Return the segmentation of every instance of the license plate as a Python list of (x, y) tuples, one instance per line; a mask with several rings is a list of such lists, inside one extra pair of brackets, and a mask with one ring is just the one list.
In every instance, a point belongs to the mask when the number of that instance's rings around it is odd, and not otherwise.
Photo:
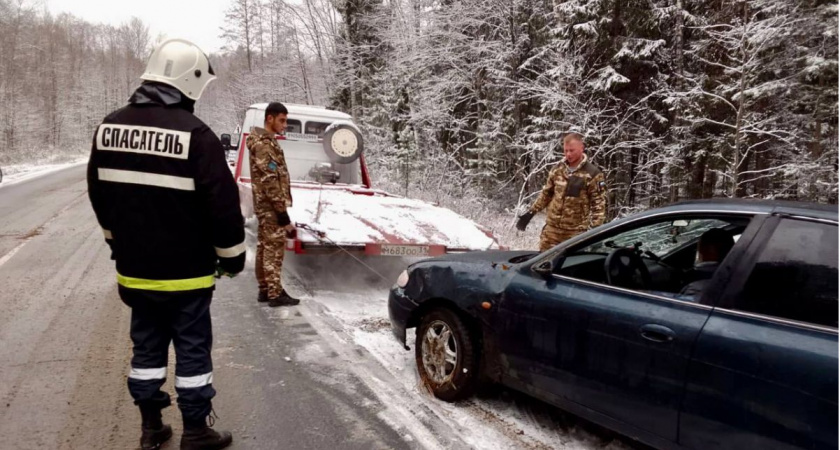
[(285, 133), (286, 139), (293, 140), (314, 141), (318, 141), (321, 136), (313, 134), (295, 133)]
[(392, 245), (387, 245), (383, 244), (381, 247), (381, 255), (386, 256), (399, 256), (420, 257), (429, 256), (430, 250), (429, 246)]

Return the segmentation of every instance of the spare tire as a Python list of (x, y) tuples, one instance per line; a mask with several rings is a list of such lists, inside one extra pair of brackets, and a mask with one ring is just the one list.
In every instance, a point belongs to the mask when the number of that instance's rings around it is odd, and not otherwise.
[(334, 127), (330, 127), (325, 133), (323, 143), (325, 152), (332, 162), (347, 164), (352, 162), (358, 159), (362, 153), (364, 146), (363, 139), (359, 131), (352, 127), (347, 125), (339, 125)]

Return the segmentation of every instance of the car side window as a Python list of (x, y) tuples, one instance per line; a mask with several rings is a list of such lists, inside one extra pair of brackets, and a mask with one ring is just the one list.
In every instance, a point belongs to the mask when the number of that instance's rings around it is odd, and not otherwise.
[[(740, 235), (749, 223), (749, 219), (745, 217), (690, 217), (674, 217), (651, 223), (647, 223), (579, 245), (566, 251), (561, 262), (554, 270), (557, 275), (689, 302), (698, 302), (713, 276), (734, 245), (734, 235)], [(703, 236), (707, 236), (703, 252), (699, 252), (699, 244)]]
[(837, 328), (838, 324), (838, 230), (836, 225), (792, 219), (782, 219), (758, 257), (754, 267), (741, 293), (736, 301), (735, 309), (743, 311)]

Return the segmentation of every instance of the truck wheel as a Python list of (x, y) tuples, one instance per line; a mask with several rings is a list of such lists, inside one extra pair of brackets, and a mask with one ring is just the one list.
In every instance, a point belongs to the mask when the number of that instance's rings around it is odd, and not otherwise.
[(478, 356), (475, 352), (472, 337), (468, 329), (460, 317), (451, 310), (444, 308), (436, 308), (424, 315), (416, 329), (415, 358), (422, 383), (439, 399), (450, 402), (469, 397), (474, 392), (478, 378)]
[(361, 135), (358, 131), (351, 127), (346, 125), (340, 125), (330, 129), (325, 133), (323, 145), (326, 153), (333, 162), (346, 164), (357, 160), (360, 156), (364, 148), (364, 143)]

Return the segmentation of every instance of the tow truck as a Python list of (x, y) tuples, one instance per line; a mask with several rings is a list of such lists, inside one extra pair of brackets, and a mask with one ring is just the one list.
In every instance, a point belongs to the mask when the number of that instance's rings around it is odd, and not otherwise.
[[(290, 174), (293, 205), (288, 212), (298, 229), (297, 238), (287, 240), (286, 251), (301, 255), (331, 254), (340, 249), (353, 255), (415, 257), (421, 258), (459, 252), (500, 249), (499, 243), (490, 231), (478, 224), (448, 209), (426, 202), (394, 195), (373, 187), (364, 152), (364, 140), (360, 129), (349, 114), (310, 105), (285, 104), (289, 112), (285, 134), (276, 136), (282, 148)], [(254, 215), (249, 156), (245, 140), (253, 127), (262, 127), (267, 103), (253, 104), (246, 111), (237, 146), (230, 145), (230, 135), (222, 135), (222, 143), (237, 152), (233, 171), (239, 190), (241, 206), (246, 221)]]

